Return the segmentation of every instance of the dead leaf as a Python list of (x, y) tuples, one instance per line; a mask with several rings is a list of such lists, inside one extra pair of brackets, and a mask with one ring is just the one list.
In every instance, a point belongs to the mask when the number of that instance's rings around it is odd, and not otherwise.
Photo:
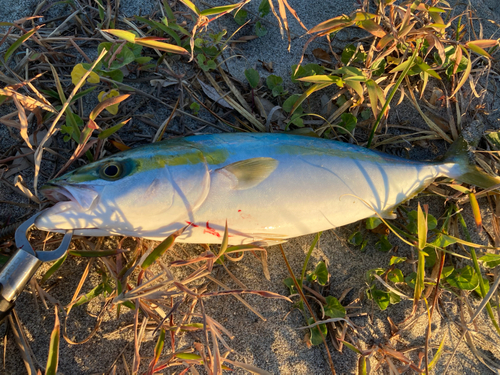
[(19, 175), (15, 177), (14, 181), (14, 185), (21, 190), (22, 193), (30, 199), (36, 203), (40, 204), (41, 203), (39, 199), (34, 195), (32, 193), (24, 184), (24, 183), (23, 179), (21, 175)]
[(32, 111), (36, 108), (40, 108), (53, 113), (58, 113), (53, 107), (35, 99), (28, 96), (23, 95), (12, 90), (8, 87), (3, 88), (5, 89), (0, 89), (0, 95), (4, 95), (10, 97), (16, 97), (18, 101), (22, 104), (25, 109)]
[(255, 35), (246, 35), (248, 36), (243, 36), (233, 42), (245, 42), (256, 39), (259, 37)]
[(158, 79), (153, 79), (151, 80), (150, 81), (150, 85), (154, 87), (159, 87), (157, 86), (166, 87), (178, 84), (180, 82), (176, 80), (175, 81)]
[(20, 123), (20, 134), (30, 149), (34, 149), (33, 148), (29, 140), (28, 131), (28, 124), (27, 117), (25, 111), (23, 107), (20, 103), (16, 96), (13, 96), (12, 98), (18, 110), (18, 116)]
[(432, 92), (430, 100), (429, 99), (430, 104), (434, 105), (435, 106), (437, 102), (444, 94), (442, 90), (436, 87), (435, 87)]
[[(5, 177), (7, 178), (20, 172), (26, 169), (31, 167), (32, 163), (34, 163), (34, 157), (33, 153), (21, 158), (14, 159), (12, 163), (9, 167), (9, 170), (5, 173)], [(29, 138), (30, 142), (35, 146), (43, 139), (47, 132), (47, 130), (41, 130), (43, 131), (36, 132), (30, 135)], [(23, 146), (21, 146), (19, 151), (14, 155), (17, 156), (30, 153), (30, 148)], [(45, 145), (46, 148), (50, 147), (53, 139), (49, 139)]]
[(315, 57), (323, 61), (332, 62), (331, 57), (326, 51), (321, 48), (317, 48), (312, 51), (312, 52)]
[(266, 62), (261, 60), (257, 60), (262, 63), (263, 68), (269, 72), (269, 73), (273, 73), (274, 71), (273, 67), (273, 63), (271, 62)]
[(233, 108), (225, 99), (220, 96), (214, 88), (208, 85), (199, 79), (197, 80), (200, 84), (204, 93), (213, 101), (222, 106), (229, 109), (233, 109)]

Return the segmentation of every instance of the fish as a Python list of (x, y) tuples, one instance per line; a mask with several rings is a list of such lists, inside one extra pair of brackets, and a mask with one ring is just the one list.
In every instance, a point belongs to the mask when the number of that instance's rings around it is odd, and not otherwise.
[(326, 139), (282, 133), (224, 133), (190, 136), (155, 143), (118, 153), (74, 170), (48, 182), (39, 190), (47, 199), (57, 202), (36, 218), (35, 224), (40, 230), (61, 232), (72, 229), (77, 236), (106, 236), (119, 235), (161, 240), (187, 226), (176, 242), (215, 244), (222, 242), (227, 222), (228, 242), (233, 245), (259, 243), (270, 245), (281, 243), (291, 238), (339, 227), (370, 217), (394, 218), (393, 211), (397, 206), (415, 196), (439, 177), (446, 177), (484, 188), (500, 183), (500, 178), (488, 175), (469, 162), (466, 143), (461, 138), (453, 144), (444, 160), (437, 162), (412, 161), (355, 145)]

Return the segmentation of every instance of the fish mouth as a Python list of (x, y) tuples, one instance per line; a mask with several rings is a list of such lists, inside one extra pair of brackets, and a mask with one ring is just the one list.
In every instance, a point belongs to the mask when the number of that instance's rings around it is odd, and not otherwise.
[(84, 230), (93, 229), (97, 229), (93, 217), (93, 211), (98, 203), (101, 188), (90, 185), (60, 184), (49, 182), (42, 187), (40, 191), (47, 199), (55, 203), (55, 205), (47, 209), (39, 216), (35, 219), (35, 225), (38, 229), (50, 231), (63, 231), (71, 229), (75, 230), (80, 229)]
[(49, 182), (42, 186), (40, 191), (47, 199), (55, 203), (69, 201), (77, 201), (70, 192), (62, 186), (57, 184)]
[(94, 186), (86, 185), (58, 184), (51, 182), (47, 182), (40, 190), (43, 195), (49, 200), (56, 203), (66, 202), (70, 201), (80, 206), (80, 209), (86, 211), (92, 208), (98, 200), (99, 193)]

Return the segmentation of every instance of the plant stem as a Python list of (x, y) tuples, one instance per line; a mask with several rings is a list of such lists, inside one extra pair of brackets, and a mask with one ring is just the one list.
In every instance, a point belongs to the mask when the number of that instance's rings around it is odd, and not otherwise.
[[(303, 292), (302, 288), (299, 284), (293, 272), (285, 254), (282, 244), (278, 244), (289, 273), (302, 300), (307, 307), (309, 311), (312, 318), (317, 322), (314, 313), (305, 296)], [(320, 326), (318, 326), (318, 331), (322, 338), (328, 357), (330, 367), (332, 375), (336, 374), (331, 355), (325, 337), (321, 331)]]
[(407, 67), (403, 71), (389, 95), (386, 100), (382, 109), (378, 116), (376, 121), (371, 130), (368, 141), (366, 148), (370, 148), (375, 133), (381, 121), (383, 116), (387, 109), (392, 99), (403, 80), (412, 66), (414, 61), (417, 56), (421, 44), (419, 43), (416, 47), (412, 55), (409, 59), (409, 63)]
[(323, 232), (318, 232), (315, 237), (315, 238), (312, 243), (306, 256), (303, 266), (299, 285), (302, 287), (303, 283), (303, 281), (307, 267), (307, 265), (313, 250), (317, 243), (322, 233)]

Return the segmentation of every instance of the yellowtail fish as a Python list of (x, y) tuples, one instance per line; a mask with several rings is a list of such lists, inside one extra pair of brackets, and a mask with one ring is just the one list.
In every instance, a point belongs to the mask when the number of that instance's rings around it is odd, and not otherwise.
[(500, 178), (490, 176), (469, 164), (466, 143), (460, 139), (453, 145), (444, 161), (431, 163), (411, 161), (350, 144), (318, 138), (284, 134), (230, 133), (194, 136), (161, 142), (119, 153), (77, 169), (47, 183), (41, 190), (44, 195), (57, 203), (36, 218), (36, 226), (40, 229), (50, 231), (73, 229), (76, 235), (93, 236), (123, 235), (161, 240), (177, 230), (190, 225), (176, 241), (192, 243), (221, 243), (227, 220), (230, 245), (262, 241), (272, 245), (290, 238), (345, 225), (378, 214), (385, 218), (391, 218), (394, 207), (419, 193), (437, 178), (443, 176), (485, 188), (500, 183)]

